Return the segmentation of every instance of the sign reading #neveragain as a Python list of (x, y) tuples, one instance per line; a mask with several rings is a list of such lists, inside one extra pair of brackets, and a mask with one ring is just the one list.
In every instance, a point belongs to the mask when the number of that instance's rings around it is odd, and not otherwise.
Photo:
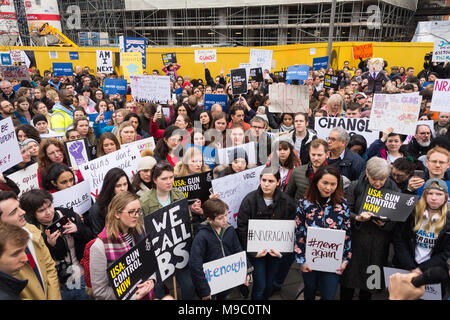
[(244, 251), (231, 255), (203, 264), (203, 270), (212, 295), (219, 293), (238, 286), (245, 283), (247, 274), (247, 263), (246, 252)]
[(53, 201), (54, 207), (73, 208), (74, 212), (80, 215), (85, 214), (91, 207), (90, 186), (88, 181), (82, 181), (69, 188), (53, 193)]
[(434, 84), (434, 88), (432, 96), (430, 111), (450, 112), (450, 106), (449, 102), (450, 100), (450, 79), (436, 79)]
[(113, 289), (115, 296), (120, 300), (130, 300), (138, 289), (138, 285), (150, 279), (157, 269), (157, 263), (151, 244), (151, 236), (148, 234), (145, 238), (114, 262), (107, 268), (107, 273), (109, 281)]
[(366, 188), (365, 193), (364, 200), (360, 209), (359, 213), (366, 212), (372, 212), (376, 217), (386, 218), (392, 221), (404, 222), (408, 217), (414, 208), (418, 198), (416, 195), (404, 194), (392, 191), (387, 192), (378, 190), (370, 186)]
[(184, 193), (186, 199), (194, 201), (198, 200), (202, 200), (202, 203), (209, 199), (210, 192), (208, 191), (211, 189), (212, 171), (208, 171), (197, 174), (187, 176), (183, 177), (176, 177), (174, 180), (173, 186)]
[(305, 250), (305, 257), (306, 263), (312, 270), (335, 273), (342, 263), (345, 237), (345, 231), (325, 228), (310, 227), (307, 228), (307, 236)]
[(295, 237), (295, 230), (296, 224), (294, 220), (262, 220), (250, 219), (248, 222), (247, 247), (247, 252), (258, 252), (265, 249), (269, 250), (273, 249), (279, 252), (293, 252)]
[(190, 220), (190, 216), (187, 199), (182, 199), (149, 214), (144, 211), (144, 219), (145, 229), (151, 240), (151, 244), (153, 248), (158, 264), (158, 270), (157, 274), (158, 280), (163, 281), (170, 277), (177, 271), (186, 267), (189, 261), (189, 255), (192, 239)]
[(12, 117), (8, 117), (0, 121), (0, 172), (3, 172), (8, 169), (23, 161), (23, 158), (20, 150), (18, 141), (16, 135), (14, 126), (12, 121)]

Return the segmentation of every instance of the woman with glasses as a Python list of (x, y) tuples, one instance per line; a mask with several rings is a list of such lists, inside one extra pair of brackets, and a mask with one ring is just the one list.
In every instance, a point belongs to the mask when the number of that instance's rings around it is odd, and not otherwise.
[[(177, 189), (173, 188), (174, 178), (174, 170), (172, 165), (167, 161), (162, 160), (158, 162), (152, 171), (151, 177), (152, 189), (144, 193), (140, 198), (140, 204), (145, 216), (150, 215), (154, 212), (177, 201), (184, 199), (185, 197), (183, 192)], [(195, 292), (188, 265), (186, 267), (178, 271), (176, 276), (177, 282), (180, 286), (183, 300), (190, 300), (195, 299)], [(202, 214), (201, 208), (193, 205), (190, 209), (193, 213)], [(157, 295), (161, 295), (162, 293), (158, 291)]]
[[(119, 194), (115, 195), (108, 207), (106, 219), (105, 228), (99, 233), (97, 238), (90, 248), (90, 274), (92, 286), (93, 296), (96, 300), (117, 300), (105, 270), (115, 261), (141, 241), (145, 236), (144, 221), (143, 223), (142, 212), (138, 196), (130, 192), (126, 191)], [(154, 299), (153, 290), (156, 283), (156, 276), (154, 273), (150, 278), (137, 285), (137, 290), (131, 298), (131, 300)]]
[[(64, 208), (62, 207), (54, 208), (52, 195), (47, 191), (39, 189), (33, 189), (21, 195), (20, 202), (20, 207), (25, 211), (29, 221), (39, 229), (55, 263), (60, 285), (61, 296), (63, 300), (88, 300), (89, 298), (85, 290), (84, 270), (80, 263), (83, 256), (85, 246), (93, 237), (91, 230), (83, 223), (79, 215), (74, 212), (71, 208)], [(51, 234), (48, 227), (63, 217), (67, 217), (67, 223), (63, 225)], [(73, 286), (74, 281), (80, 286)]]

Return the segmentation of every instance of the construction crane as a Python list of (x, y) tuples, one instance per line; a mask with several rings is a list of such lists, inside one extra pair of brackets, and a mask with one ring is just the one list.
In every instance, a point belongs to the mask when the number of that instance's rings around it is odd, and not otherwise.
[(37, 22), (33, 22), (30, 26), (30, 33), (35, 43), (39, 43), (38, 45), (52, 46), (67, 47), (78, 47), (77, 45), (56, 28), (55, 28), (47, 23)]

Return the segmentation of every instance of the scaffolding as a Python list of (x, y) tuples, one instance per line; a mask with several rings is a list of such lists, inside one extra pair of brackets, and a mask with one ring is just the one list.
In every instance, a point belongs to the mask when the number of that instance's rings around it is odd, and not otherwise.
[[(149, 46), (196, 46), (216, 44), (238, 46), (258, 46), (323, 42), (327, 42), (331, 8), (331, 2), (302, 3), (281, 5), (267, 5), (265, 0), (261, 6), (207, 8), (195, 7), (180, 9), (125, 10), (125, 0), (106, 1), (102, 0), (63, 0), (59, 2), (64, 34), (79, 44), (78, 36), (80, 32), (107, 32), (109, 45), (118, 45), (118, 36), (145, 37)], [(337, 3), (334, 27), (333, 41), (364, 41), (371, 42), (410, 41), (415, 29), (414, 18), (414, 11), (379, 0), (380, 1), (346, 1)], [(79, 6), (81, 14), (81, 29), (68, 29), (66, 22), (72, 14), (66, 12), (69, 5)], [(372, 5), (378, 5), (380, 26), (370, 25), (370, 13), (367, 8)]]

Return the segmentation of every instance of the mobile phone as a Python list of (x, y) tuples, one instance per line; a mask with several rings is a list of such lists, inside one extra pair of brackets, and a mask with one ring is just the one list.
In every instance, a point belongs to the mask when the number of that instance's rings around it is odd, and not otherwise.
[(387, 222), (389, 219), (387, 217), (381, 216), (371, 216), (371, 220), (376, 220), (384, 222)]
[(67, 216), (63, 216), (47, 228), (49, 231), (50, 229), (50, 234), (54, 233), (55, 232), (59, 229), (63, 228), (61, 227), (63, 226), (69, 222), (69, 218)]
[(157, 107), (157, 112), (161, 112), (162, 108), (161, 104), (160, 106), (159, 104)]
[(415, 176), (419, 177), (423, 179), (425, 178), (425, 174), (423, 170), (414, 170), (414, 172), (413, 176)]

